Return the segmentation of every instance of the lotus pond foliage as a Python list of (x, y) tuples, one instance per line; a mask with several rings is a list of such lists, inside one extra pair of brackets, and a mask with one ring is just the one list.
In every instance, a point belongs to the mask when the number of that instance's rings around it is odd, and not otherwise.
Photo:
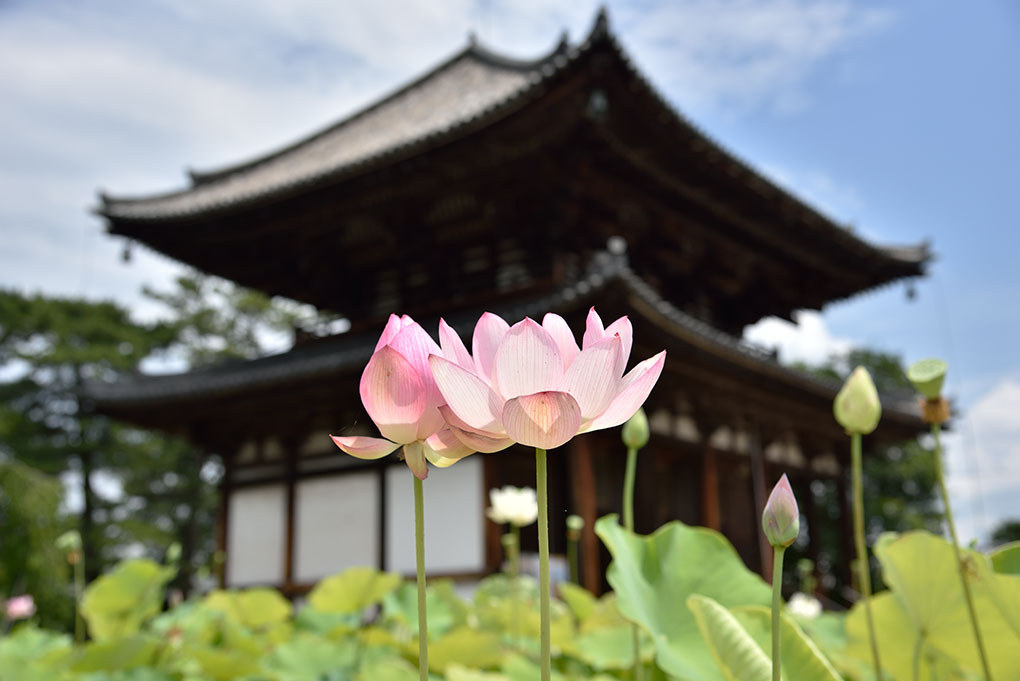
[[(294, 603), (272, 588), (218, 589), (170, 606), (167, 592), (178, 571), (176, 552), (168, 551), (165, 565), (144, 558), (126, 560), (85, 586), (80, 567), (80, 541), (69, 535), (55, 541), (73, 571), (65, 590), (75, 603), (75, 634), (40, 628), (31, 594), (12, 594), (3, 605), (0, 681), (536, 681), (841, 681), (1020, 681), (1020, 541), (986, 554), (958, 545), (940, 463), (937, 467), (949, 539), (924, 530), (884, 534), (869, 548), (865, 541), (861, 492), (862, 436), (876, 429), (882, 413), (877, 391), (866, 369), (857, 369), (834, 401), (834, 415), (850, 437), (859, 597), (849, 611), (825, 612), (811, 593), (794, 593), (788, 606), (782, 598), (783, 554), (800, 534), (800, 511), (790, 482), (783, 475), (762, 511), (761, 530), (775, 553), (771, 584), (748, 568), (722, 533), (673, 521), (646, 536), (633, 531), (633, 494), (638, 452), (649, 440), (648, 420), (640, 408), (663, 370), (663, 352), (625, 372), (634, 334), (625, 316), (606, 327), (592, 308), (580, 347), (565, 321), (554, 315), (511, 325), (488, 313), (477, 322), (471, 355), (452, 328), (441, 322), (438, 345), (409, 317), (391, 317), (361, 380), (361, 398), (383, 438), (335, 436), (337, 446), (358, 458), (378, 458), (400, 449), (410, 469), (415, 505), (417, 580), (361, 566), (327, 577)], [(430, 464), (441, 469), (477, 451), (498, 452), (514, 443), (536, 447), (536, 488), (493, 490), (489, 518), (507, 526), (507, 569), (478, 581), (466, 597), (450, 579), (425, 580), (422, 498)], [(622, 514), (603, 516), (593, 529), (612, 557), (606, 575), (611, 591), (598, 597), (577, 584), (577, 545), (584, 522), (570, 515), (567, 535), (572, 581), (549, 586), (545, 453), (586, 431), (621, 426), (621, 456), (627, 455)], [(928, 360), (908, 374), (921, 394), (921, 409), (936, 441), (949, 409), (940, 391), (946, 364)], [(538, 521), (540, 580), (519, 573), (519, 532)], [(877, 557), (885, 590), (871, 593), (868, 553)]]

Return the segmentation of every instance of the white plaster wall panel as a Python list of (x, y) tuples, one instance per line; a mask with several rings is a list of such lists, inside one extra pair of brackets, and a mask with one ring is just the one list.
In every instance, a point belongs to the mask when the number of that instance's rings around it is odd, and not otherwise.
[(286, 516), (285, 491), (283, 485), (270, 485), (237, 489), (231, 492), (229, 500), (227, 538), (227, 584), (232, 587), (256, 584), (282, 584), (284, 571), (285, 521)]
[[(429, 478), (424, 481), (426, 571), (432, 573), (453, 573), (481, 571), (484, 567), (484, 494), (483, 463), (480, 456), (472, 456), (444, 469), (431, 468)], [(403, 465), (386, 468), (386, 569), (405, 574), (415, 573), (414, 520), (413, 489), (410, 471)]]
[(380, 534), (378, 474), (374, 471), (307, 479), (296, 483), (295, 516), (294, 577), (297, 582), (312, 582), (354, 566), (377, 566)]

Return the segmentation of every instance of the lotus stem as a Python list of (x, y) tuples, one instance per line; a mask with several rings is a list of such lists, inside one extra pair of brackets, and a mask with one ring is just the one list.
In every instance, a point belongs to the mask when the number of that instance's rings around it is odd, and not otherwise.
[[(634, 447), (628, 447), (623, 494), (623, 517), (625, 529), (629, 532), (634, 533), (634, 514), (633, 503), (638, 449)], [(632, 636), (634, 660), (633, 675), (634, 681), (642, 681), (643, 675), (643, 669), (640, 657), (640, 631), (638, 626), (635, 622), (632, 626)]]
[(418, 614), (419, 661), (418, 661), (420, 681), (428, 681), (428, 636), (425, 562), (423, 481), (416, 476), (412, 476), (414, 483), (415, 526), (416, 558)]
[(538, 505), (538, 524), (540, 584), (541, 660), (541, 681), (550, 681), (551, 677), (550, 597), (549, 556), (548, 490), (547, 485), (547, 454), (545, 449), (536, 448), (536, 489)]
[(983, 668), (984, 676), (989, 681), (993, 681), (978, 620), (975, 611), (970, 586), (966, 578), (966, 573), (957, 535), (942, 467), (942, 450), (940, 438), (941, 428), (940, 423), (932, 423), (931, 430), (935, 443), (935, 465), (938, 483), (945, 511), (946, 522), (949, 530), (954, 550), (957, 567), (963, 589), (971, 623)]
[(75, 606), (75, 644), (84, 644), (85, 638), (84, 620), (81, 609), (85, 578), (84, 569), (84, 553), (79, 551), (79, 555), (73, 566), (74, 580)]
[(772, 634), (772, 681), (781, 681), (781, 634), (780, 627), (781, 623), (782, 591), (782, 579), (783, 561), (786, 548), (779, 546), (774, 548), (774, 560), (772, 578), (772, 610), (771, 614)]
[(623, 515), (624, 527), (630, 532), (634, 532), (634, 516), (633, 503), (638, 449), (633, 447), (628, 447), (623, 494)]
[(520, 527), (512, 523), (510, 523), (510, 530), (512, 537), (512, 546), (510, 560), (510, 575), (512, 579), (516, 580), (520, 573)]
[(863, 506), (861, 434), (857, 432), (852, 432), (851, 440), (854, 535), (857, 555), (860, 587), (864, 601), (875, 675), (877, 680), (883, 679), (871, 604), (871, 586), (864, 526), (864, 513)]
[(572, 583), (576, 584), (580, 583), (578, 556), (578, 540), (568, 534), (570, 534), (568, 531), (567, 555), (570, 574), (570, 579)]

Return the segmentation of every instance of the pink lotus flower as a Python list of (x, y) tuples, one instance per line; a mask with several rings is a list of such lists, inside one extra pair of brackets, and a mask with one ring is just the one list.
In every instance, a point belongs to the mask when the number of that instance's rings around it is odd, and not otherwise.
[(465, 445), (479, 452), (496, 452), (518, 443), (547, 450), (563, 445), (578, 433), (618, 426), (628, 420), (642, 405), (661, 374), (665, 359), (665, 350), (624, 373), (632, 345), (632, 326), (625, 316), (605, 328), (594, 308), (590, 309), (581, 350), (562, 316), (546, 314), (541, 325), (528, 318), (511, 327), (497, 315), (485, 313), (476, 324), (472, 341), (473, 355), (468, 353), (458, 334), (441, 319), (440, 337), (443, 353), (428, 357), (437, 386), (447, 404), (439, 408), (451, 431)]
[(35, 614), (36, 608), (32, 595), (22, 595), (8, 600), (6, 604), (6, 615), (7, 619), (12, 620), (26, 619)]
[(430, 354), (441, 354), (442, 350), (428, 334), (406, 314), (400, 318), (392, 314), (361, 377), (360, 393), (364, 407), (384, 438), (357, 436), (331, 436), (334, 443), (346, 453), (361, 459), (378, 459), (403, 446), (405, 461), (415, 476), (424, 480), (428, 474), (426, 459), (438, 467), (446, 467), (474, 452), (455, 437), (446, 426), (439, 409), (444, 403), (429, 367), (428, 360)]

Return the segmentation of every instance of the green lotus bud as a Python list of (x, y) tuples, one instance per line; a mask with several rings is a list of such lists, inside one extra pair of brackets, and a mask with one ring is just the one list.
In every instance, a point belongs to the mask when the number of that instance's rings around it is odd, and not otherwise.
[(568, 530), (579, 532), (583, 529), (585, 524), (584, 520), (580, 515), (572, 514), (566, 518), (566, 523)]
[(869, 373), (864, 367), (859, 366), (853, 372), (835, 398), (833, 409), (836, 420), (840, 423), (849, 434), (868, 434), (874, 431), (878, 424), (881, 416), (881, 405), (877, 391)]
[(929, 400), (937, 400), (941, 394), (947, 368), (947, 363), (941, 359), (929, 358), (914, 363), (906, 372), (907, 377), (914, 386), (916, 390)]
[(60, 535), (55, 541), (55, 546), (61, 551), (65, 553), (80, 551), (82, 546), (81, 536), (77, 530), (70, 530)]
[(174, 541), (168, 548), (166, 554), (166, 563), (172, 565), (176, 565), (180, 560), (182, 552), (182, 547), (180, 543)]
[(796, 539), (799, 533), (799, 512), (796, 500), (785, 473), (773, 489), (763, 511), (762, 522), (764, 534), (772, 546), (776, 548), (785, 548), (791, 545)]
[(639, 449), (643, 447), (648, 443), (649, 437), (649, 424), (645, 413), (643, 409), (639, 408), (635, 413), (624, 425), (622, 429), (622, 438), (623, 442), (628, 448)]

